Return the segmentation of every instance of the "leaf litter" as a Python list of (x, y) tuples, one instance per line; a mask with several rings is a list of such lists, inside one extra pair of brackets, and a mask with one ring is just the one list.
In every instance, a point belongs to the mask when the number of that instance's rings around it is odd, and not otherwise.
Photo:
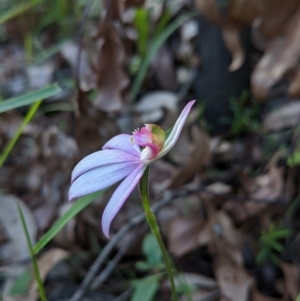
[[(100, 149), (107, 140), (121, 132), (127, 133), (145, 123), (159, 123), (165, 130), (171, 126), (186, 102), (195, 97), (192, 75), (205, 63), (197, 49), (199, 34), (197, 17), (180, 26), (156, 53), (144, 78), (136, 102), (132, 102), (130, 90), (143, 58), (138, 45), (146, 37), (146, 51), (155, 34), (163, 31), (167, 24), (190, 9), (199, 10), (217, 29), (232, 58), (227, 72), (237, 72), (247, 60), (239, 35), (244, 28), (252, 28), (251, 72), (248, 77), (252, 94), (244, 105), (239, 99), (235, 102), (240, 108), (236, 123), (241, 124), (239, 132), (227, 131), (218, 135), (211, 134), (211, 125), (205, 121), (201, 100), (197, 98), (197, 104), (176, 146), (166, 158), (154, 164), (150, 174), (151, 201), (155, 207), (167, 192), (174, 193), (172, 201), (158, 210), (157, 214), (164, 240), (179, 272), (176, 278), (180, 292), (180, 300), (213, 300), (249, 301), (296, 300), (299, 296), (299, 201), (299, 99), (299, 2), (295, 0), (283, 1), (230, 0), (221, 5), (219, 1), (155, 1), (105, 1), (103, 11), (88, 17), (81, 43), (76, 40), (74, 31), (52, 56), (37, 66), (28, 62), (21, 43), (10, 34), (14, 21), (4, 27), (8, 33), (0, 39), (7, 41), (0, 48), (0, 81), (1, 97), (7, 98), (58, 81), (63, 88), (63, 93), (44, 102), (41, 109), (24, 131), (4, 165), (0, 169), (0, 287), (5, 300), (38, 300), (35, 283), (25, 280), (30, 270), (29, 253), (15, 208), (16, 202), (21, 203), (33, 244), (72, 206), (67, 201), (70, 173), (75, 164), (84, 156)], [(42, 278), (52, 300), (70, 299), (85, 277), (96, 257), (108, 243), (100, 232), (99, 218), (112, 192), (108, 191), (79, 214), (70, 220), (38, 257)], [(114, 245), (114, 252), (120, 252), (128, 239), (133, 239), (131, 246), (106, 280), (96, 292), (110, 301), (130, 288), (130, 279), (145, 280), (149, 275), (156, 294), (153, 300), (170, 300), (170, 292), (164, 275), (154, 268), (145, 273), (136, 269), (135, 263), (143, 258), (142, 246), (147, 227), (134, 227)], [(26, 108), (22, 108), (0, 115), (0, 151), (2, 151), (21, 124)], [(138, 191), (135, 191), (112, 225), (112, 232), (116, 233), (141, 212)], [(54, 45), (59, 29), (46, 26), (36, 38), (34, 51)], [(147, 35), (142, 36), (135, 23), (137, 7), (145, 16), (149, 22)], [(246, 119), (242, 114), (258, 100), (266, 101), (255, 117)], [(281, 229), (291, 229), (289, 237), (280, 237)], [(9, 296), (12, 286), (19, 291), (19, 296)], [(257, 258), (263, 252), (266, 260), (259, 264)], [(62, 270), (51, 276), (58, 262)], [(27, 34), (15, 27), (19, 38)], [(90, 292), (87, 300), (99, 300)], [(113, 265), (113, 254), (106, 261)], [(62, 109), (65, 104), (69, 104), (69, 110)], [(276, 225), (273, 232), (269, 231), (271, 226)], [(38, 7), (36, 14), (42, 14)]]

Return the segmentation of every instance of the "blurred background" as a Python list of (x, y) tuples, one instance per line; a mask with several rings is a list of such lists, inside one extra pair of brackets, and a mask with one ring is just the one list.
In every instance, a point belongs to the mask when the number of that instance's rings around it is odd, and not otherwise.
[[(86, 201), (79, 200), (76, 204), (67, 202), (71, 171), (79, 160), (102, 147), (107, 140), (120, 133), (129, 133), (146, 123), (157, 123), (166, 130), (173, 125), (185, 104), (192, 99), (197, 100), (177, 144), (167, 156), (152, 164), (150, 175), (151, 202), (154, 206), (164, 240), (177, 271), (176, 284), (180, 300), (209, 301), (300, 301), (300, 279), (300, 169), (300, 0), (61, 0), (0, 0), (0, 288), (2, 300), (17, 301), (40, 301), (32, 267), (32, 260), (17, 205), (22, 209), (48, 301), (98, 301), (167, 301), (171, 300), (170, 288), (159, 249), (144, 220), (138, 190), (134, 191), (112, 224), (110, 242), (105, 238), (100, 227), (101, 215), (113, 189)], [(39, 243), (51, 232), (54, 237), (46, 243)], [(66, 226), (55, 228), (58, 222), (63, 220)]]

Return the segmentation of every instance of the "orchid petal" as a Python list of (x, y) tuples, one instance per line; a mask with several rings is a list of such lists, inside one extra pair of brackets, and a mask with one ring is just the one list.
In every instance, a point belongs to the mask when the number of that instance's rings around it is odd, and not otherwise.
[(190, 111), (192, 106), (195, 102), (195, 100), (193, 100), (188, 103), (185, 107), (181, 113), (174, 126), (169, 136), (166, 141), (162, 150), (155, 159), (161, 158), (162, 157), (168, 153), (175, 144), (177, 141)]
[(137, 156), (132, 155), (127, 152), (119, 150), (114, 150), (110, 149), (112, 150), (106, 150), (98, 151), (89, 155), (81, 160), (75, 167), (72, 173), (71, 182), (72, 182), (77, 178), (83, 174), (95, 168), (108, 164), (123, 162), (129, 162), (140, 161), (139, 154), (137, 154)]
[(104, 235), (109, 239), (109, 233), (110, 225), (112, 221), (125, 202), (129, 195), (133, 190), (141, 178), (147, 166), (146, 164), (141, 164), (133, 171), (132, 171), (130, 175), (125, 179), (123, 181), (118, 187), (115, 191), (104, 210), (102, 218), (102, 227)]
[(140, 148), (137, 144), (133, 144), (131, 141), (131, 135), (125, 134), (121, 134), (116, 136), (111, 139), (104, 145), (102, 149), (104, 150), (111, 149), (117, 149), (126, 152), (135, 156), (139, 156), (141, 152)]
[(82, 196), (88, 194), (104, 189), (116, 183), (127, 176), (135, 170), (140, 164), (140, 162), (123, 162), (121, 163), (117, 163), (109, 164), (95, 168), (83, 174), (76, 179), (72, 184), (69, 191), (69, 201), (74, 199)]

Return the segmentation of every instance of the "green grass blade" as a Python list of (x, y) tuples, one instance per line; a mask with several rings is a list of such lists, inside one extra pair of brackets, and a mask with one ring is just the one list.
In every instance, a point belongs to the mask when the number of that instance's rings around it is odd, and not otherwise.
[(38, 101), (32, 105), (30, 109), (27, 113), (21, 124), (19, 128), (15, 134), (11, 139), (0, 156), (0, 169), (13, 148), (15, 144), (19, 138), (27, 124), (29, 123), (35, 114), (41, 103), (41, 101)]
[(44, 99), (52, 96), (60, 92), (61, 91), (60, 87), (56, 84), (49, 86), (39, 90), (17, 97), (4, 101), (0, 103), (0, 113), (8, 111), (13, 109), (31, 104), (37, 101), (38, 100), (44, 100)]
[(48, 244), (53, 237), (75, 216), (99, 196), (104, 193), (105, 190), (100, 190), (102, 191), (98, 192), (88, 195), (82, 197), (78, 199), (68, 211), (61, 217), (59, 219), (41, 238), (38, 243), (34, 246), (33, 250), (34, 254), (36, 254), (42, 250), (44, 246)]
[(136, 27), (138, 33), (138, 37), (137, 44), (140, 56), (143, 58), (147, 51), (147, 47), (149, 36), (149, 23), (148, 18), (149, 18), (147, 9), (139, 8), (136, 11), (135, 20), (134, 18), (135, 29)]
[(198, 13), (194, 12), (179, 17), (165, 28), (158, 36), (154, 38), (153, 42), (152, 42), (148, 52), (140, 67), (139, 71), (134, 81), (132, 88), (131, 95), (132, 101), (135, 101), (136, 98), (140, 89), (141, 85), (146, 74), (149, 66), (152, 60), (159, 49), (163, 44), (175, 30), (187, 21), (192, 18)]
[(27, 10), (31, 8), (39, 3), (43, 1), (44, 0), (32, 0), (34, 1), (29, 1), (26, 3), (22, 3), (18, 5), (15, 5), (10, 9), (0, 14), (0, 25), (19, 15), (23, 13)]
[(35, 256), (30, 238), (26, 224), (26, 222), (20, 205), (18, 202), (18, 210), (22, 225), (26, 238), (27, 243), (31, 258), (35, 276), (39, 291), (39, 294), (42, 301), (47, 301), (43, 283), (41, 278), (40, 275), (39, 269), (36, 257)]

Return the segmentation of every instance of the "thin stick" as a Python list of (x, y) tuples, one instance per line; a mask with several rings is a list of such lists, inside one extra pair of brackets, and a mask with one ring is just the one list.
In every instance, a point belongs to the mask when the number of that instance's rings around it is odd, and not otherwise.
[(132, 236), (126, 240), (119, 251), (113, 259), (114, 260), (111, 260), (103, 271), (96, 277), (91, 286), (91, 290), (95, 290), (100, 286), (103, 284), (113, 271), (119, 262), (125, 254), (133, 242), (135, 237), (136, 236)]
[(24, 216), (19, 201), (18, 204), (18, 210), (21, 222), (24, 232), (26, 239), (27, 244), (30, 254), (35, 277), (40, 297), (42, 301), (47, 301), (47, 300), (42, 279), (40, 273), (38, 263), (35, 255), (33, 251), (33, 248), (28, 230)]

